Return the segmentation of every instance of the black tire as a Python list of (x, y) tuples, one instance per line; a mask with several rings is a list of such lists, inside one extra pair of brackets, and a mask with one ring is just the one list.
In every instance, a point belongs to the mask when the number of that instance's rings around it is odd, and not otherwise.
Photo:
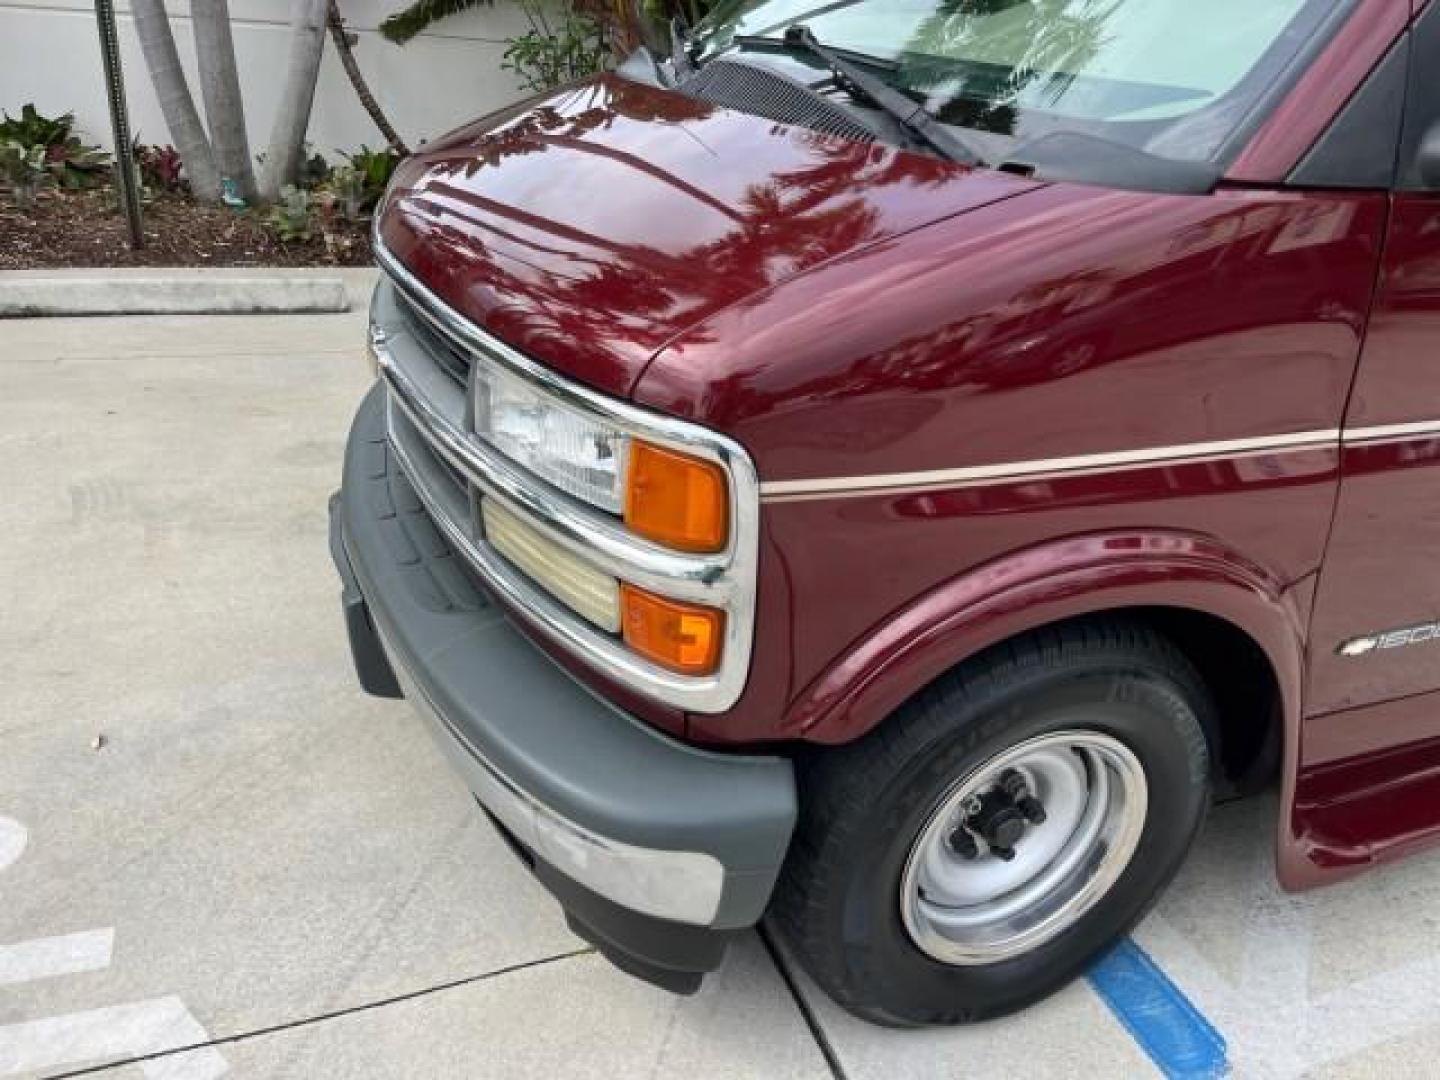
[[(1194, 668), (1172, 644), (1140, 623), (1109, 619), (1075, 623), (1023, 637), (963, 664), (915, 698), (864, 739), (848, 746), (816, 752), (801, 763), (801, 819), (771, 911), (773, 922), (810, 976), (844, 1008), (867, 1020), (893, 1026), (965, 1023), (1000, 1016), (1027, 1006), (1063, 987), (1136, 924), (1176, 873), (1195, 838), (1210, 802), (1210, 755), (1205, 732), (1214, 730), (1213, 704)], [(1149, 810), (1134, 855), (1106, 894), (1062, 934), (1017, 957), (978, 966), (952, 966), (933, 959), (914, 944), (901, 916), (900, 883), (912, 844), (954, 781), (1021, 741), (1077, 725), (1078, 716), (1085, 727), (1118, 738), (1141, 762), (1148, 786)]]

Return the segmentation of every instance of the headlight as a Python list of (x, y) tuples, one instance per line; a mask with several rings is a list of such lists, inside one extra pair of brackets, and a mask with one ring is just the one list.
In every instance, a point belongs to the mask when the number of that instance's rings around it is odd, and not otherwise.
[(559, 489), (594, 506), (623, 517), (631, 532), (668, 547), (685, 552), (708, 553), (723, 551), (729, 539), (729, 485), (724, 468), (714, 462), (636, 439), (592, 414), (573, 407), (495, 365), (481, 365), (475, 375), (475, 422), (477, 433), (502, 454)]
[(475, 424), (478, 434), (503, 454), (561, 490), (595, 506), (617, 514), (623, 511), (628, 440), (622, 432), (583, 412), (574, 409), (495, 366), (481, 365), (476, 374)]

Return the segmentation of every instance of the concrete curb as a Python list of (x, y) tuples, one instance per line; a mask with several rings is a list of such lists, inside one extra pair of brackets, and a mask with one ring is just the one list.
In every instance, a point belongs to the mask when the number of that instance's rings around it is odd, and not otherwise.
[(331, 313), (351, 311), (356, 274), (349, 271), (322, 272), (212, 269), (141, 270), (27, 271), (0, 274), (0, 318), (55, 316)]

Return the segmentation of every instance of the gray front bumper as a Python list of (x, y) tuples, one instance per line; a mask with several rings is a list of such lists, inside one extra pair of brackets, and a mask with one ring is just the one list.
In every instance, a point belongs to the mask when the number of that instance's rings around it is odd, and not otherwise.
[(671, 740), (592, 695), (528, 640), (469, 578), (429, 521), (385, 442), (382, 394), (377, 387), (360, 408), (347, 448), (342, 491), (332, 510), (334, 553), (352, 603), (358, 595), (406, 694), (429, 719), (442, 745), (486, 808), (534, 858), (605, 900), (648, 919), (719, 930), (745, 928), (759, 920), (767, 905), (797, 819), (793, 766), (784, 758), (716, 755)]

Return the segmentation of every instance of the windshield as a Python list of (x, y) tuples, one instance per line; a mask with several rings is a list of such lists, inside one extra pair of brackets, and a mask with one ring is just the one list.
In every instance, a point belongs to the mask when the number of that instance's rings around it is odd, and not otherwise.
[[(803, 24), (828, 46), (883, 61), (873, 70), (946, 122), (981, 134), (991, 160), (1003, 160), (1014, 146), (1057, 131), (1082, 131), (1176, 160), (1213, 161), (1263, 97), (1346, 0), (897, 0), (852, 0), (818, 4), (813, 0), (728, 0), (698, 30), (702, 62), (723, 51), (756, 48), (735, 42), (740, 37), (781, 38), (787, 26)], [(777, 60), (767, 52), (764, 62), (803, 63), (794, 57)]]

